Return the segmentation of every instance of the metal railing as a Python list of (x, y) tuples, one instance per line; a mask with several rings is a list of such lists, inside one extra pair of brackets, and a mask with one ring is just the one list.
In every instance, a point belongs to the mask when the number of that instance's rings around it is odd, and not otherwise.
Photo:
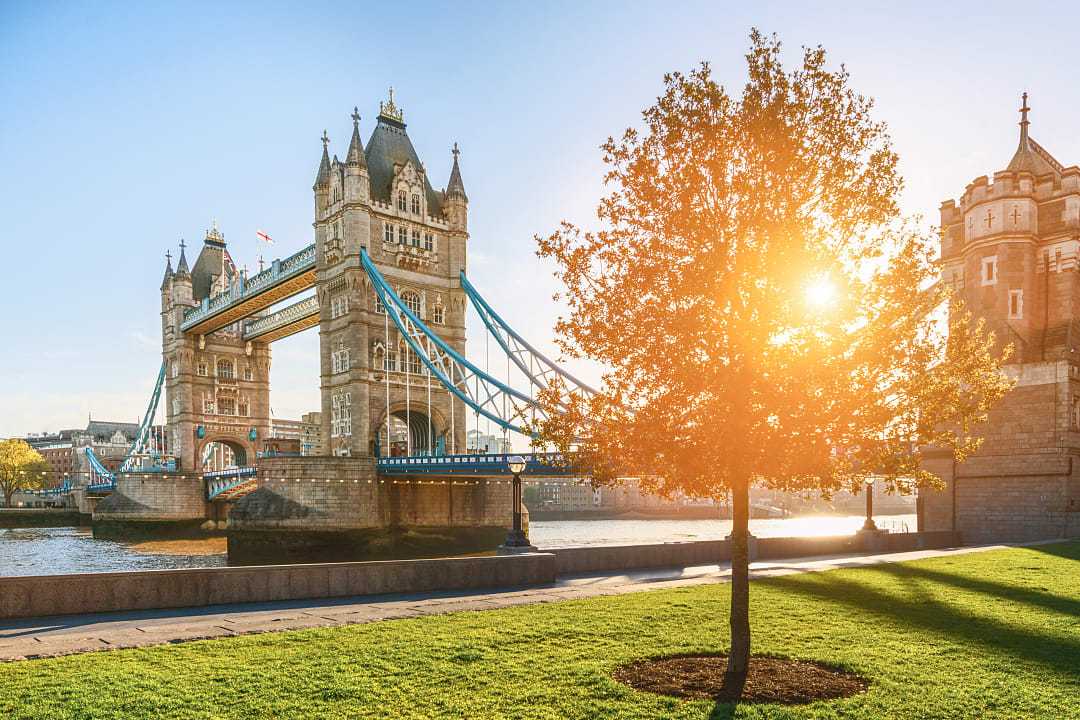
[(534, 453), (508, 454), (471, 454), (383, 457), (377, 459), (377, 472), (384, 475), (476, 475), (507, 476), (511, 475), (508, 465), (509, 459), (516, 456), (525, 459), (526, 467), (521, 475), (567, 477), (581, 474), (581, 470), (568, 463), (560, 453)]
[(267, 333), (296, 321), (309, 317), (318, 313), (320, 308), (317, 296), (312, 296), (268, 315), (245, 323), (243, 334), (244, 338), (250, 338)]

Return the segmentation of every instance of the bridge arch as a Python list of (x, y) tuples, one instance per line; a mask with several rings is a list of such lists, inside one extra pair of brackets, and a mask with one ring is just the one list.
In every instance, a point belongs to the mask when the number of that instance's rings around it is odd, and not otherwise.
[(203, 439), (197, 446), (196, 458), (197, 470), (201, 472), (220, 470), (230, 467), (241, 467), (253, 465), (256, 457), (255, 449), (248, 441), (231, 436), (215, 435)]
[[(413, 401), (407, 405), (403, 402), (392, 403), (390, 407), (390, 444), (391, 454), (404, 455), (410, 448), (413, 455), (427, 454), (430, 448), (432, 453), (448, 452), (449, 421), (441, 410), (433, 404), (429, 409), (426, 402)], [(387, 411), (384, 405), (375, 416), (371, 433), (373, 455), (387, 455)]]

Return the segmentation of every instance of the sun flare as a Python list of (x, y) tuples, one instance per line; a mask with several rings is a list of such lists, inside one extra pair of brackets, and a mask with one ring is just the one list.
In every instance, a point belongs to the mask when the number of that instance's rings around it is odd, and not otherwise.
[(815, 308), (824, 308), (832, 305), (835, 300), (836, 292), (836, 287), (827, 275), (822, 275), (814, 279), (806, 286), (805, 295), (807, 304)]

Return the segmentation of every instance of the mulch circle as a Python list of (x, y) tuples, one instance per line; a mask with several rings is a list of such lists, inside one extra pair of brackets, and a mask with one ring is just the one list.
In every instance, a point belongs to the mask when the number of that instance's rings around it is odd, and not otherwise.
[(863, 677), (816, 662), (757, 656), (751, 658), (748, 672), (744, 679), (730, 678), (726, 675), (727, 659), (724, 655), (683, 655), (636, 661), (617, 668), (613, 675), (615, 679), (638, 690), (690, 699), (706, 699), (724, 702), (802, 704), (816, 701), (849, 697), (865, 691), (869, 684)]

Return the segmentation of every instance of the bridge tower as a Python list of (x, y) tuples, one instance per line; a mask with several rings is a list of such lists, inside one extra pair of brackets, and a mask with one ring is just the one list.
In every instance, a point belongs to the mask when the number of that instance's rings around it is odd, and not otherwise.
[(184, 311), (199, 304), (202, 300), (224, 291), (242, 279), (229, 255), (224, 237), (215, 224), (207, 232), (193, 268), (189, 269), (183, 241), (175, 273), (168, 262), (161, 290), (163, 359), (166, 365), (165, 384), (165, 413), (170, 446), (183, 472), (202, 472), (208, 446), (219, 445), (218, 457), (230, 455), (237, 465), (253, 464), (260, 444), (270, 433), (269, 376), (271, 355), (268, 343), (242, 340), (240, 322), (205, 335), (181, 332)]
[(465, 447), (465, 406), (428, 374), (421, 360), (409, 350), (380, 305), (358, 257), (362, 247), (418, 317), (460, 353), (465, 354), (465, 297), (458, 278), (466, 263), (468, 203), (460, 173), (456, 143), (450, 179), (445, 190), (435, 192), (407, 134), (402, 110), (394, 103), (392, 88), (388, 102), (381, 102), (375, 126), (365, 148), (360, 136), (360, 117), (354, 108), (352, 134), (344, 162), (330, 155), (326, 133), (315, 185), (316, 289), (319, 301), (322, 431), (325, 445), (318, 454), (340, 456), (384, 455), (391, 451), (421, 454), (429, 450), (462, 451)]

